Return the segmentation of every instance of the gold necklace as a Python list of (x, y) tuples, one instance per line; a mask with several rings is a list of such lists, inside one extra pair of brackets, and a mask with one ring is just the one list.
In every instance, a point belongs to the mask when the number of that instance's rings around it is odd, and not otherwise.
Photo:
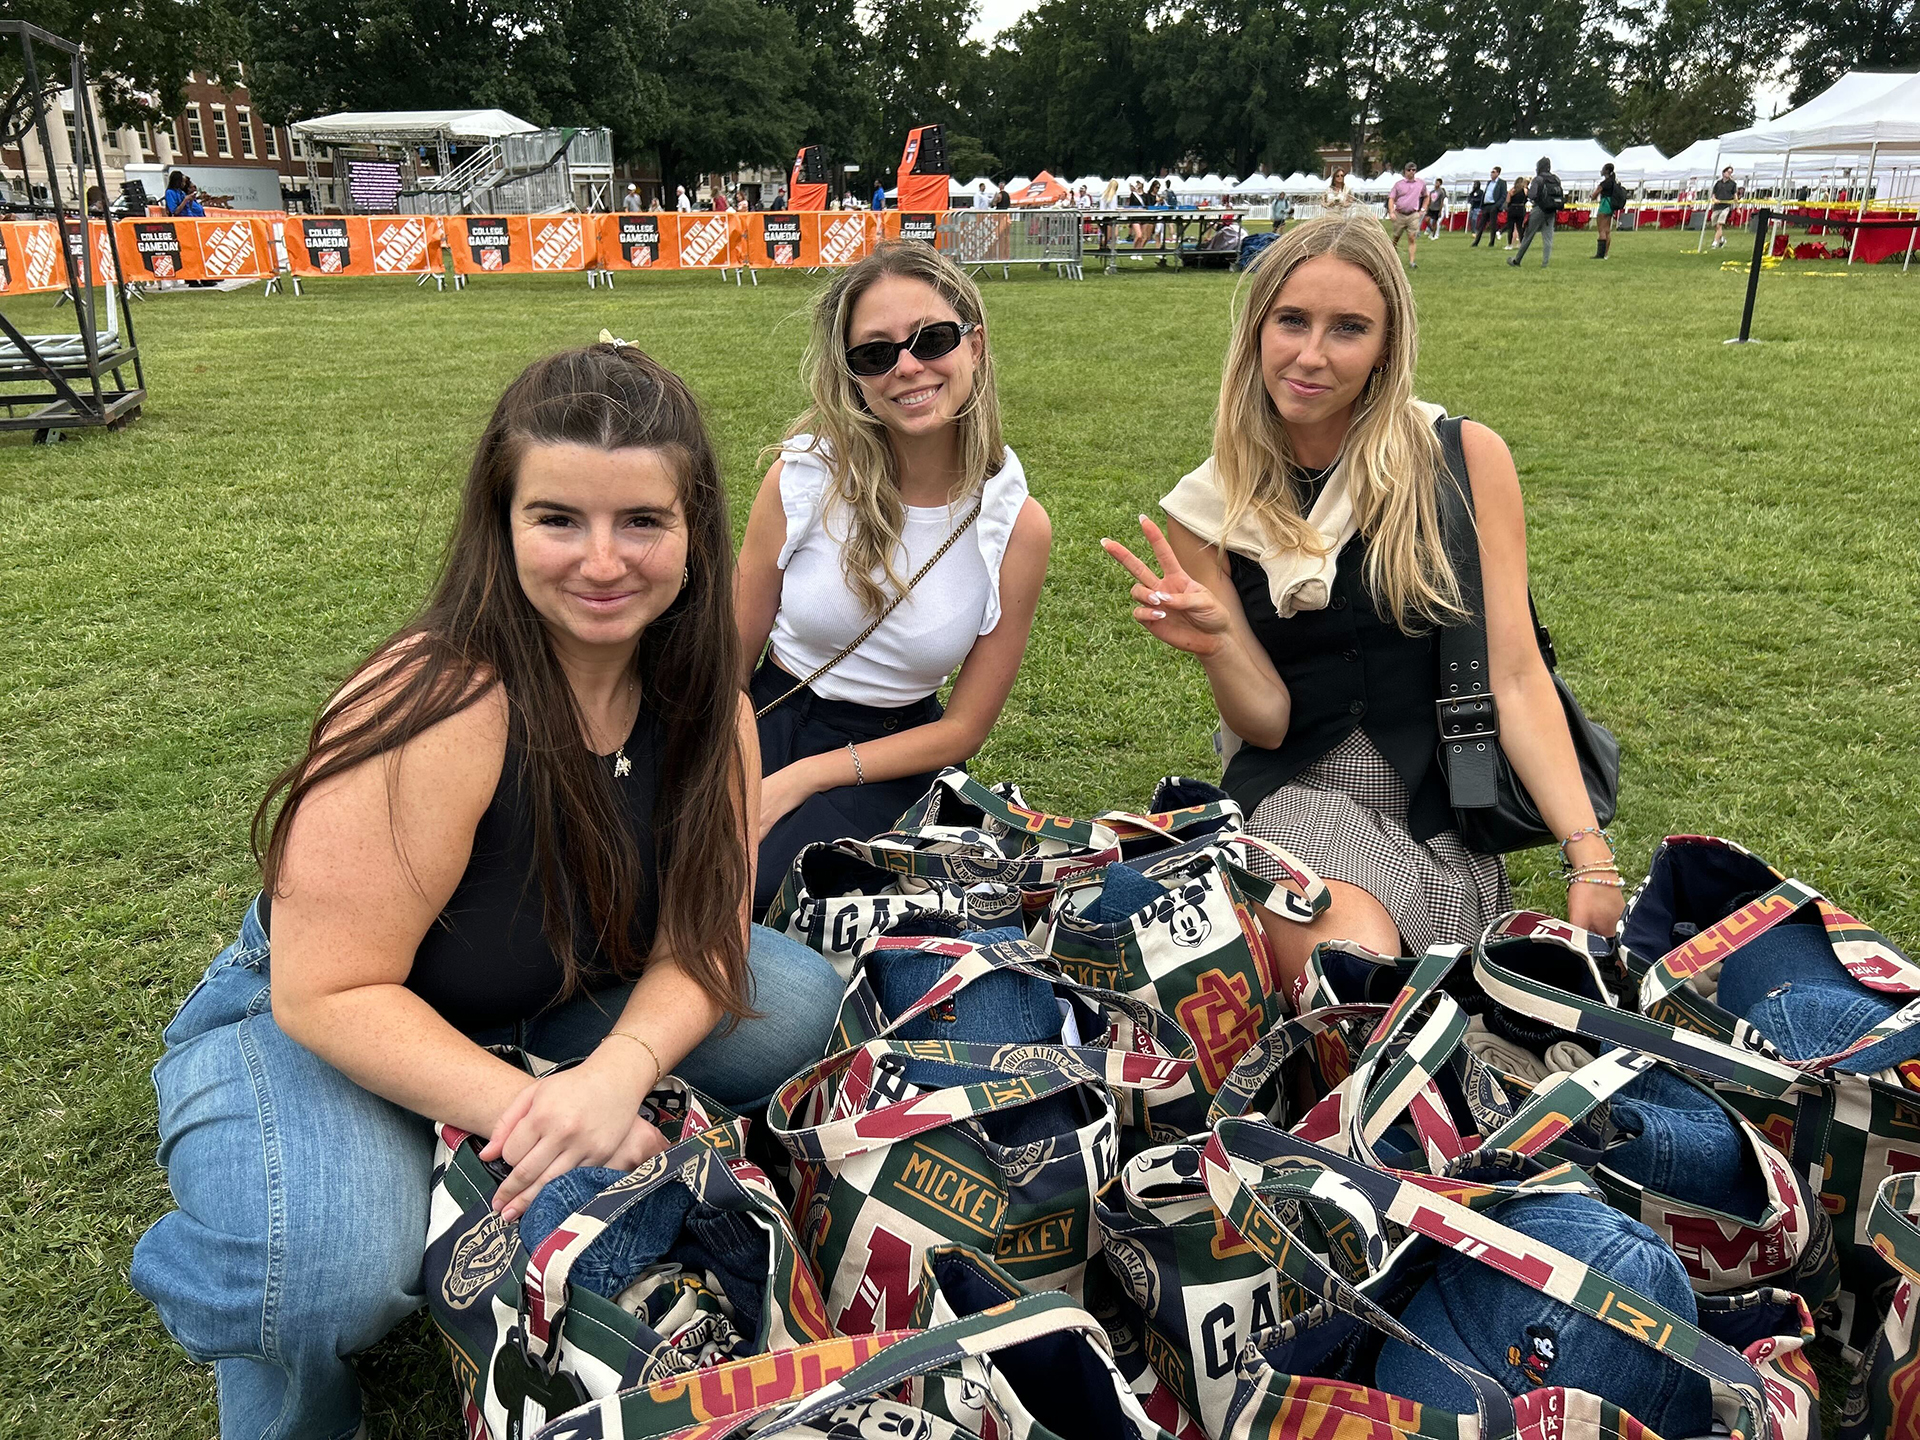
[[(631, 774), (632, 763), (625, 753), (623, 740), (614, 753), (613, 776), (618, 779), (626, 778)], [(634, 678), (629, 676), (629, 696), (633, 694), (637, 686)]]

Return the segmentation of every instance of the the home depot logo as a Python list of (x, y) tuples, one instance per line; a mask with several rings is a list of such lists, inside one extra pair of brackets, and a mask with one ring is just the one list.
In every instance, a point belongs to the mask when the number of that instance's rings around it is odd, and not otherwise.
[(865, 249), (867, 219), (862, 214), (836, 219), (823, 216), (821, 223), (820, 259), (822, 264), (830, 266), (850, 264), (861, 256)]
[(428, 236), (425, 221), (418, 219), (412, 219), (375, 230), (373, 237), (373, 267), (377, 273), (394, 273), (420, 268), (427, 248)]
[(729, 222), (721, 216), (710, 220), (694, 220), (683, 224), (681, 238), (681, 264), (686, 267), (705, 267), (726, 264), (729, 234)]
[(536, 270), (563, 270), (575, 268), (583, 249), (583, 233), (580, 221), (570, 218), (546, 224), (542, 229), (532, 254), (532, 267)]
[(255, 267), (256, 254), (249, 223), (240, 222), (211, 228), (202, 232), (202, 254), (204, 271), (209, 277), (237, 275)]
[(58, 261), (58, 243), (52, 225), (39, 225), (30, 227), (21, 227), (18, 233), (25, 258), (25, 272), (27, 287), (31, 289), (44, 288), (52, 284)]

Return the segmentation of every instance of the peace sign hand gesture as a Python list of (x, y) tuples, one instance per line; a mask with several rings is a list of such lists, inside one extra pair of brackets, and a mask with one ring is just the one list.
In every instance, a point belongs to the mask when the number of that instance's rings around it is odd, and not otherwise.
[(1126, 546), (1110, 538), (1100, 541), (1107, 553), (1136, 579), (1130, 593), (1136, 605), (1132, 616), (1159, 640), (1203, 659), (1214, 657), (1229, 642), (1230, 616), (1210, 590), (1187, 574), (1159, 526), (1143, 514), (1138, 520), (1163, 573), (1158, 576)]

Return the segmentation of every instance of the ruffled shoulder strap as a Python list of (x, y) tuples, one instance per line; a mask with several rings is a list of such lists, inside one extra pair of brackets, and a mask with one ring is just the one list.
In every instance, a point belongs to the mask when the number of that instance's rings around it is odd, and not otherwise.
[(1021, 463), (1009, 446), (1004, 453), (1004, 463), (998, 472), (986, 480), (982, 488), (980, 516), (973, 527), (988, 579), (987, 603), (978, 633), (984, 635), (996, 628), (1001, 615), (1001, 565), (1019, 514), (1029, 494), (1029, 486)]
[(781, 450), (780, 494), (786, 521), (786, 534), (776, 562), (778, 568), (785, 569), (794, 553), (820, 521), (829, 480), (825, 442), (809, 434), (800, 434), (785, 440)]

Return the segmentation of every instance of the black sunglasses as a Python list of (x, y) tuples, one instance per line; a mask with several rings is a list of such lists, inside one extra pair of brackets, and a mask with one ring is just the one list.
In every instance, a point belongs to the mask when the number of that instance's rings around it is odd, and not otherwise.
[(965, 336), (977, 328), (973, 323), (936, 322), (924, 325), (911, 339), (896, 342), (885, 340), (869, 342), (848, 348), (845, 353), (848, 366), (854, 375), (871, 378), (885, 375), (894, 368), (902, 351), (910, 351), (914, 358), (923, 362), (941, 358), (954, 351)]

